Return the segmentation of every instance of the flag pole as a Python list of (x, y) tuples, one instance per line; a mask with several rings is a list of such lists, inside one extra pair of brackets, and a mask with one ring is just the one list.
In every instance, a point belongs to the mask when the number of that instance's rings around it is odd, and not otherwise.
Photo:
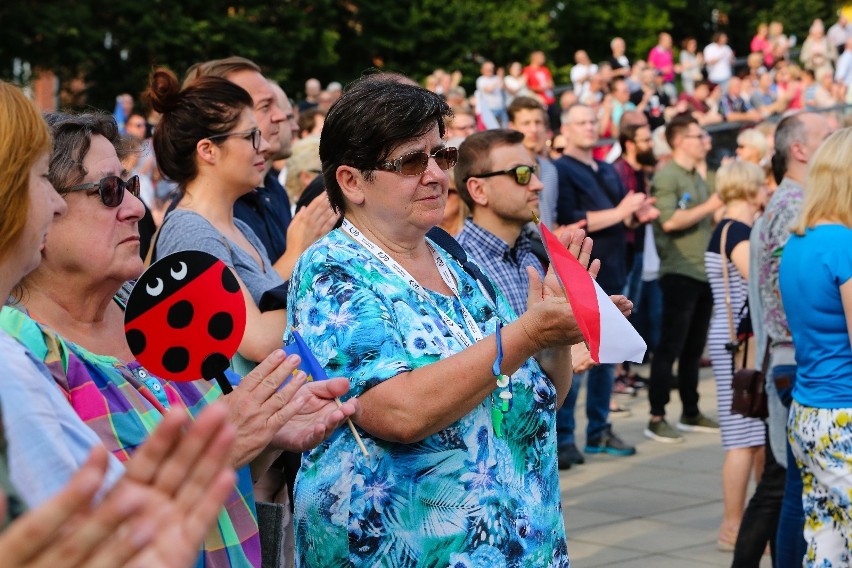
[[(369, 457), (370, 455), (359, 434), (355, 428), (353, 423), (350, 418), (347, 417), (346, 419), (348, 426), (360, 449), (365, 457)], [(338, 407), (343, 407), (339, 397), (335, 397), (335, 401)]]

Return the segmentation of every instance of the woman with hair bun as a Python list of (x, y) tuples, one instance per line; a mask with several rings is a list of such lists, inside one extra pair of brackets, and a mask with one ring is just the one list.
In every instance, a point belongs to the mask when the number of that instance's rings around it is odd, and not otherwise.
[(284, 282), (269, 262), (264, 246), (247, 224), (233, 216), (234, 204), (238, 198), (262, 184), (265, 167), (264, 153), (270, 146), (262, 137), (252, 110), (252, 99), (245, 90), (231, 82), (217, 77), (199, 77), (181, 90), (174, 73), (159, 68), (152, 75), (149, 89), (142, 95), (162, 117), (152, 140), (159, 166), (166, 176), (178, 184), (180, 200), (176, 208), (166, 216), (154, 248), (154, 258), (184, 250), (202, 250), (221, 259), (236, 272), (246, 300), (247, 310), (246, 332), (237, 353), (250, 362), (260, 361), (281, 345), (287, 317), (281, 299), (286, 297)]

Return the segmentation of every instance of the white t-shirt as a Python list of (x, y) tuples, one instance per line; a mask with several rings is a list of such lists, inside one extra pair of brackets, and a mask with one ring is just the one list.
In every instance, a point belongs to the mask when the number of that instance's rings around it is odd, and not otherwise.
[(595, 64), (586, 65), (578, 64), (571, 69), (570, 75), (570, 79), (573, 85), (574, 93), (579, 97), (581, 97), (589, 80), (598, 70), (598, 66)]
[(720, 45), (716, 43), (711, 43), (704, 48), (703, 52), (708, 74), (708, 78), (711, 82), (720, 83), (727, 81), (732, 77), (732, 68), (733, 52), (729, 45)]
[[(483, 76), (478, 77), (476, 83), (476, 88), (480, 92), (485, 103), (492, 111), (502, 110), (505, 106), (504, 92), (502, 86), (502, 79), (498, 76), (494, 75), (489, 77)], [(486, 91), (485, 88), (494, 88), (491, 92)]]

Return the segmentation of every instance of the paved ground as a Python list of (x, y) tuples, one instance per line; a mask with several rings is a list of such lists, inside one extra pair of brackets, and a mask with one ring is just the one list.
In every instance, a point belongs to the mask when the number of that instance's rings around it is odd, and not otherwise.
[[(643, 390), (636, 397), (616, 396), (617, 402), (632, 409), (632, 416), (613, 420), (614, 429), (626, 442), (637, 445), (637, 455), (629, 457), (586, 456), (586, 463), (560, 473), (562, 497), (572, 568), (610, 567), (625, 568), (698, 568), (730, 566), (732, 553), (717, 551), (717, 533), (722, 511), (720, 472), (723, 458), (719, 434), (685, 434), (684, 444), (661, 444), (645, 438), (642, 433), (648, 418), (647, 392)], [(702, 411), (709, 416), (716, 417), (715, 384), (709, 369), (703, 371), (699, 387)], [(668, 410), (675, 422), (680, 415), (680, 402), (674, 390)], [(586, 424), (583, 397), (581, 393), (577, 416), (578, 426), (584, 429)], [(769, 556), (765, 556), (760, 568), (770, 568)], [(585, 441), (583, 429), (578, 440), (582, 445)], [(648, 370), (645, 366), (639, 373), (647, 377)]]

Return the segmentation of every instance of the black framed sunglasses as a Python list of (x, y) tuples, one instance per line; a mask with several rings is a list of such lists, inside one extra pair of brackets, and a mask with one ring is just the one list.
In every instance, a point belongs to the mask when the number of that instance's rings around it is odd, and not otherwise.
[(464, 181), (466, 181), (471, 178), (483, 178), (492, 177), (500, 175), (511, 175), (519, 185), (527, 185), (531, 182), (532, 176), (537, 170), (537, 166), (524, 165), (520, 165), (513, 168), (505, 170), (489, 172), (481, 174), (467, 176)]
[(380, 163), (376, 168), (380, 170), (399, 173), (406, 176), (418, 176), (423, 174), (428, 167), (429, 158), (434, 158), (438, 166), (442, 170), (447, 170), (455, 165), (458, 159), (458, 149), (454, 147), (444, 147), (431, 154), (421, 151), (413, 152), (405, 154), (397, 158)]
[(140, 184), (139, 175), (134, 175), (126, 181), (117, 176), (108, 176), (103, 178), (98, 182), (94, 182), (82, 184), (59, 190), (59, 193), (68, 193), (76, 191), (97, 191), (102, 202), (106, 207), (113, 208), (118, 207), (124, 200), (125, 190), (130, 192), (133, 196), (138, 198), (140, 194)]
[(238, 136), (251, 141), (252, 146), (255, 151), (259, 151), (261, 144), (261, 130), (257, 127), (247, 131), (232, 132), (208, 136), (207, 139), (212, 140), (231, 137), (234, 136)]

